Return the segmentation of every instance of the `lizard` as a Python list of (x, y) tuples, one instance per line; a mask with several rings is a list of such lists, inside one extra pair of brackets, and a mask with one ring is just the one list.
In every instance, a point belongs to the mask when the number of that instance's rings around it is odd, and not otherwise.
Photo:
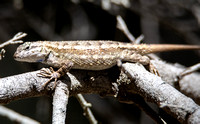
[[(42, 70), (40, 74), (43, 76), (51, 78), (50, 80), (43, 85), (46, 86), (53, 78), (55, 81), (62, 76), (71, 69), (98, 70), (102, 70), (110, 68), (117, 64), (120, 61), (137, 62), (143, 65), (149, 65), (150, 71), (156, 73), (150, 63), (150, 59), (146, 54), (161, 52), (179, 50), (187, 50), (200, 49), (200, 45), (188, 45), (166, 44), (138, 44), (126, 43), (115, 41), (89, 41), (44, 41), (26, 42), (18, 47), (14, 55), (14, 59), (18, 61), (29, 62), (40, 62), (51, 66), (50, 71)], [(52, 67), (60, 68), (55, 72)]]

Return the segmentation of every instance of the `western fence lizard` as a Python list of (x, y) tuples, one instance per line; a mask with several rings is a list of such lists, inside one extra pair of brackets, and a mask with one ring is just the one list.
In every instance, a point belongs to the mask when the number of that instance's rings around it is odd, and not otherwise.
[[(48, 65), (55, 67), (62, 67), (63, 65), (68, 68), (78, 69), (93, 70), (100, 70), (107, 69), (117, 64), (118, 60), (125, 61), (133, 62), (137, 62), (146, 65), (150, 65), (150, 59), (145, 54), (160, 52), (168, 51), (181, 50), (200, 49), (200, 46), (196, 45), (184, 45), (162, 44), (149, 44), (151, 45), (143, 44), (137, 44), (139, 45), (129, 43), (125, 43), (114, 41), (38, 41), (36, 42), (27, 42), (19, 46), (16, 51), (14, 55), (15, 60), (19, 61), (30, 62), (41, 62)], [(55, 71), (50, 71), (53, 72)]]

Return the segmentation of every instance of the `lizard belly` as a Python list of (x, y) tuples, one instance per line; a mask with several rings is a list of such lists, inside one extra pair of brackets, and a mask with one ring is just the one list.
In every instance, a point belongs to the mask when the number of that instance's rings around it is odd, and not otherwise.
[(61, 58), (59, 57), (54, 57), (56, 56), (52, 57), (52, 56), (47, 59), (47, 60), (42, 63), (47, 64), (54, 67), (58, 67), (58, 68), (62, 66), (65, 63), (72, 62), (73, 64), (73, 65), (72, 69), (76, 69), (93, 70), (102, 70), (110, 68), (115, 65), (116, 65), (118, 58), (119, 57), (113, 56), (102, 56), (104, 57), (98, 56), (84, 56), (86, 57), (82, 56), (76, 57), (77, 56), (69, 57), (69, 56)]
[(86, 59), (82, 60), (78, 59), (71, 62), (75, 63), (73, 64), (75, 65), (71, 68), (75, 69), (79, 69), (92, 70), (102, 70), (110, 68), (115, 65), (116, 65), (117, 60), (115, 59), (105, 59), (107, 60), (99, 59)]
[(82, 65), (82, 66), (74, 64), (75, 65), (71, 68), (76, 69), (90, 70), (102, 70), (110, 68), (114, 66), (116, 64), (108, 65)]
[(87, 55), (73, 54), (74, 55), (70, 54), (65, 54), (65, 61), (70, 61), (74, 63), (74, 66), (71, 68), (77, 69), (94, 70), (102, 70), (110, 68), (115, 65), (116, 65), (117, 61), (119, 58), (119, 54), (113, 53), (107, 54), (103, 54), (99, 52), (99, 54), (85, 54)]

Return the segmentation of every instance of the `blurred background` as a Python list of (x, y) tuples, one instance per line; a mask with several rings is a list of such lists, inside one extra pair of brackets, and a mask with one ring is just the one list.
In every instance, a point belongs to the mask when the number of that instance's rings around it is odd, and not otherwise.
[[(97, 0), (18, 0), (0, 0), (0, 44), (12, 38), (17, 32), (24, 32), (28, 34), (22, 41), (54, 40), (58, 41), (63, 40), (112, 40), (124, 42), (130, 42), (126, 36), (118, 29), (116, 27), (116, 16), (121, 15), (130, 31), (136, 38), (142, 34), (146, 37), (144, 37), (143, 43), (157, 43), (161, 44), (165, 43), (172, 44), (187, 44), (200, 45), (200, 27), (200, 0), (194, 0), (186, 1), (180, 0)], [(134, 105), (120, 103), (115, 99), (111, 97), (102, 98), (94, 94), (91, 95), (85, 95), (87, 100), (92, 103), (94, 115), (100, 123), (117, 124), (132, 124), (136, 123), (147, 124), (155, 123)], [(6, 106), (24, 115), (32, 118), (42, 123), (51, 123), (52, 98), (44, 97), (32, 98), (12, 102), (7, 105)], [(0, 78), (22, 73), (37, 70), (45, 66), (37, 63), (27, 63), (17, 62), (13, 59), (13, 55), (18, 45), (9, 45), (4, 48), (6, 51), (5, 57), (0, 62)], [(159, 56), (166, 61), (173, 63), (179, 63), (188, 66), (198, 63), (200, 59), (200, 55), (199, 51), (178, 51), (174, 52), (159, 53)], [(90, 122), (83, 116), (83, 111), (78, 102), (74, 97), (71, 97), (69, 101), (66, 123), (73, 124), (86, 124)], [(0, 117), (0, 123), (14, 123), (4, 117)], [(167, 122), (179, 123), (166, 115)]]

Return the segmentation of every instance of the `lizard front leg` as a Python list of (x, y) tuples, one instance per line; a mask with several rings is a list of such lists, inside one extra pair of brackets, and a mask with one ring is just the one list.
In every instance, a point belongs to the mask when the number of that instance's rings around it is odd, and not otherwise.
[(51, 66), (50, 69), (41, 69), (40, 73), (38, 73), (38, 76), (50, 78), (47, 82), (44, 83), (42, 87), (45, 88), (49, 83), (51, 81), (54, 79), (54, 84), (53, 89), (56, 87), (57, 83), (57, 79), (63, 76), (68, 72), (69, 72), (69, 71), (72, 67), (74, 65), (73, 62), (69, 62), (65, 63), (56, 71), (55, 72)]

